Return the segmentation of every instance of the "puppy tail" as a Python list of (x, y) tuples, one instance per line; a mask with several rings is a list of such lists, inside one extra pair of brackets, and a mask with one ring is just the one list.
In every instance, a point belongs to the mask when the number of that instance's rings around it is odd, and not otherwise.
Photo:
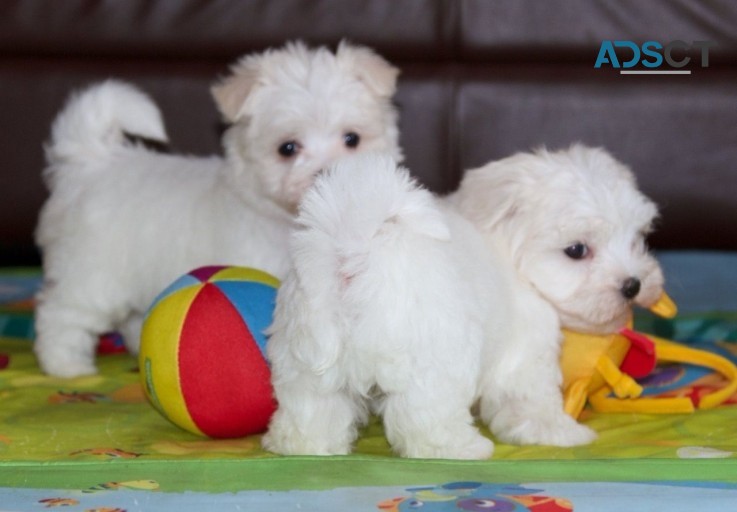
[(87, 162), (98, 161), (109, 154), (115, 148), (137, 141), (152, 145), (165, 145), (168, 141), (160, 111), (149, 97), (131, 84), (115, 80), (108, 80), (92, 86), (71, 96), (52, 125), (50, 141), (44, 146), (48, 165), (46, 173), (53, 185), (54, 171), (59, 165), (70, 164), (74, 168), (84, 167)]
[[(407, 237), (417, 237), (427, 240), (450, 241), (450, 231), (443, 214), (431, 193), (417, 184), (406, 169), (399, 166), (389, 155), (365, 153), (344, 158), (318, 177), (303, 199), (297, 219), (299, 227), (292, 235), (290, 248), (296, 280), (300, 283), (302, 296), (307, 302), (311, 327), (303, 328), (297, 352), (300, 359), (315, 371), (321, 372), (333, 365), (340, 356), (345, 319), (352, 316), (348, 311), (361, 310), (364, 302), (380, 297), (383, 277), (400, 260), (411, 257), (403, 249)], [(372, 282), (369, 290), (359, 283)]]
[(343, 158), (326, 172), (318, 176), (313, 186), (304, 197), (297, 220), (298, 224), (307, 229), (322, 232), (332, 237), (344, 248), (355, 244), (357, 249), (374, 239), (378, 233), (390, 230), (394, 227), (441, 240), (450, 240), (450, 231), (432, 194), (417, 183), (406, 168), (399, 166), (394, 158), (385, 153), (362, 153)]

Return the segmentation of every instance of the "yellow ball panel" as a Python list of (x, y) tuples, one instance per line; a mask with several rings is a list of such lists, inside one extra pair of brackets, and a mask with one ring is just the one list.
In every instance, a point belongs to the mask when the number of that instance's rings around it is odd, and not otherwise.
[(187, 313), (195, 297), (202, 288), (201, 284), (180, 289), (165, 297), (151, 310), (143, 325), (139, 358), (140, 371), (144, 382), (144, 389), (150, 401), (167, 417), (174, 423), (184, 429), (199, 435), (204, 435), (192, 420), (183, 397), (180, 383), (178, 362), (179, 340)]
[(268, 285), (277, 288), (280, 284), (278, 279), (267, 273), (253, 268), (241, 267), (227, 267), (215, 273), (209, 280), (212, 281), (233, 280), (251, 282), (256, 282)]

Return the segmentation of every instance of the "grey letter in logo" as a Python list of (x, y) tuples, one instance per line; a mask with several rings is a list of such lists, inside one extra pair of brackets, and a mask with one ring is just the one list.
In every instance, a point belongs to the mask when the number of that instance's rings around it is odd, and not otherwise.
[(701, 49), (701, 67), (709, 67), (709, 48), (717, 44), (713, 41), (693, 41), (692, 46)]
[(690, 61), (690, 57), (685, 57), (679, 61), (672, 58), (671, 52), (674, 47), (681, 47), (687, 49), (690, 47), (686, 42), (679, 40), (675, 40), (667, 44), (664, 48), (664, 57), (669, 66), (676, 68), (681, 68), (687, 65)]

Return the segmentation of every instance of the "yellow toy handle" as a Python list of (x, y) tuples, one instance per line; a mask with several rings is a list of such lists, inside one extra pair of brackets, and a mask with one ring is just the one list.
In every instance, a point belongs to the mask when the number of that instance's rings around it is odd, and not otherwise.
[(614, 398), (610, 396), (613, 389), (607, 386), (596, 391), (589, 398), (590, 403), (597, 411), (606, 412), (638, 412), (659, 414), (664, 413), (690, 413), (697, 409), (711, 409), (721, 404), (737, 391), (737, 367), (732, 362), (721, 356), (710, 352), (689, 348), (655, 336), (647, 335), (655, 344), (658, 361), (674, 362), (699, 365), (716, 370), (729, 380), (729, 384), (723, 388), (703, 397), (695, 407), (690, 398), (681, 397), (665, 398)]
[(564, 408), (565, 412), (574, 418), (577, 418), (585, 406), (586, 403), (589, 398), (588, 391), (589, 379), (584, 377), (572, 382), (568, 388), (564, 396)]
[(612, 412), (616, 413), (633, 412), (657, 414), (692, 413), (695, 409), (692, 401), (688, 398), (633, 398), (623, 399), (610, 397), (611, 390), (607, 388), (602, 388), (589, 396), (589, 401), (594, 409), (600, 412)]
[(596, 369), (602, 376), (611, 389), (618, 398), (638, 398), (644, 389), (630, 376), (622, 372), (616, 364), (609, 358), (603, 357), (596, 363)]
[(710, 352), (689, 348), (658, 337), (650, 336), (656, 345), (657, 358), (666, 361), (694, 364), (711, 368), (717, 371), (731, 382), (727, 386), (702, 398), (698, 405), (698, 409), (711, 409), (721, 404), (737, 391), (737, 368), (732, 362), (721, 356)]

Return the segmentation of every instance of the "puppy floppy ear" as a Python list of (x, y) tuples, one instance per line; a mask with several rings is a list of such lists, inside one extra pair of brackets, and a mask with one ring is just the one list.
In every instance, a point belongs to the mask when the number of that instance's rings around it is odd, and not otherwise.
[(516, 199), (519, 195), (520, 180), (509, 173), (498, 162), (492, 162), (482, 167), (466, 171), (458, 191), (454, 195), (454, 200), (461, 214), (484, 232), (492, 231), (503, 222), (507, 222), (517, 215), (519, 206)]
[(344, 40), (339, 43), (336, 53), (336, 57), (341, 64), (351, 67), (357, 78), (361, 81), (373, 92), (378, 96), (388, 98), (393, 95), (396, 89), (397, 78), (400, 71), (379, 55), (367, 47), (354, 45)]
[(247, 98), (259, 81), (262, 58), (254, 55), (244, 57), (230, 68), (231, 74), (211, 87), (211, 92), (220, 111), (226, 121), (233, 123), (243, 116), (244, 105)]

